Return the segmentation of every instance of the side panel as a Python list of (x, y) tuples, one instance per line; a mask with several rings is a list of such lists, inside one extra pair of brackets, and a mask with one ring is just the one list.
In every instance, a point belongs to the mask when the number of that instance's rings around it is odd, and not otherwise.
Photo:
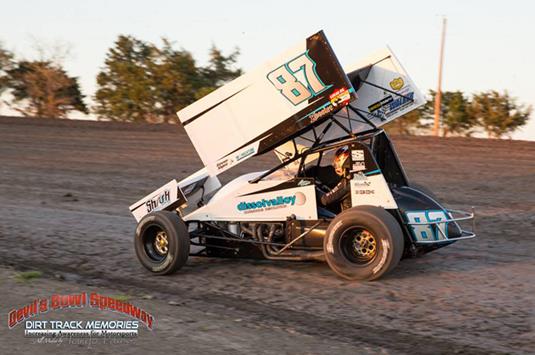
[(249, 221), (284, 221), (293, 214), (299, 220), (310, 220), (317, 219), (317, 208), (314, 183), (307, 179), (295, 179), (290, 181), (261, 181), (252, 185), (246, 181), (235, 189), (228, 191), (220, 191), (224, 194), (215, 196), (209, 203), (188, 215), (183, 219), (190, 220)]
[(404, 222), (415, 223), (417, 224), (407, 226), (412, 240), (417, 243), (419, 242), (438, 241), (445, 240), (444, 235), (454, 240), (462, 235), (462, 230), (457, 222), (449, 222), (433, 224), (419, 224), (424, 223), (437, 222), (453, 218), (450, 214), (439, 202), (415, 188), (407, 186), (400, 186), (392, 189), (402, 217)]
[[(448, 235), (447, 227), (449, 223), (441, 223), (434, 225), (430, 224), (426, 225), (414, 224), (416, 225), (409, 225), (409, 228), (416, 242), (422, 241), (435, 240), (433, 241), (447, 240), (444, 236)], [(450, 219), (451, 217), (445, 210), (416, 210), (414, 211), (405, 211), (405, 215), (409, 223), (427, 223), (443, 221)]]
[(134, 217), (138, 222), (147, 214), (161, 210), (173, 210), (179, 208), (185, 209), (189, 204), (191, 208), (195, 208), (200, 199), (220, 188), (221, 184), (216, 176), (209, 176), (205, 168), (204, 168), (184, 179), (179, 182), (172, 180), (163, 186), (149, 194), (130, 206), (130, 210)]
[(267, 151), (282, 143), (305, 127), (342, 107), (355, 98), (351, 85), (323, 32), (320, 31), (281, 55), (263, 65), (257, 69), (238, 78), (178, 112), (178, 116), (204, 164), (212, 175), (216, 175), (253, 156)]
[(396, 209), (397, 205), (386, 181), (379, 167), (367, 146), (358, 142), (350, 145), (350, 153), (352, 178), (350, 182), (351, 194), (351, 200), (352, 206), (371, 205), (385, 208), (386, 209)]
[(172, 210), (185, 204), (187, 201), (176, 180), (172, 180), (166, 184), (137, 202), (130, 206), (130, 210), (137, 222), (139, 222), (146, 214), (162, 210)]
[[(358, 100), (351, 104), (358, 112), (379, 127), (417, 108), (426, 102), (423, 96), (390, 48), (385, 48), (345, 69), (350, 80), (357, 93)], [(354, 119), (362, 121), (358, 114), (350, 110), (345, 110), (339, 114), (343, 117), (348, 115)], [(361, 124), (352, 127), (353, 132), (369, 129), (369, 125)]]

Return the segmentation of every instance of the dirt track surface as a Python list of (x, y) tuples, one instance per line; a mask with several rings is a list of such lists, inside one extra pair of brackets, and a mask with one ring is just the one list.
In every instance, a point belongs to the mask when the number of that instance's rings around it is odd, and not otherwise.
[[(135, 221), (128, 212), (128, 206), (174, 177), (183, 178), (202, 166), (182, 128), (174, 126), (0, 118), (0, 242), (2, 314), (0, 333), (0, 353), (35, 351), (18, 332), (6, 330), (5, 321), (8, 310), (29, 303), (36, 293), (47, 294), (99, 288), (110, 294), (128, 294), (151, 310), (158, 322), (152, 336), (138, 339), (139, 347), (114, 347), (113, 352), (143, 353), (155, 346), (164, 350), (185, 353), (378, 353), (533, 353), (535, 346), (535, 143), (454, 138), (436, 139), (429, 137), (393, 138), (410, 179), (428, 186), (451, 208), (465, 209), (476, 206), (478, 239), (461, 242), (419, 258), (403, 260), (389, 277), (370, 283), (346, 282), (336, 277), (325, 264), (201, 258), (191, 258), (183, 269), (170, 277), (153, 277), (137, 262), (133, 247)], [(11, 268), (41, 270), (46, 277), (30, 286), (13, 282)], [(274, 158), (262, 157), (243, 164), (225, 176), (225, 180), (245, 172), (264, 169)], [(53, 352), (85, 352), (86, 348), (63, 346)], [(111, 349), (96, 347), (92, 352), (105, 353)]]

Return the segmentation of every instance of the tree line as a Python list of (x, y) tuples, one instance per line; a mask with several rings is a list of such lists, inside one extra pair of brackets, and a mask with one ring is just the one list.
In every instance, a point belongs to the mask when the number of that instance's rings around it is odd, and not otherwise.
[(176, 49), (164, 38), (162, 47), (130, 36), (120, 35), (107, 53), (104, 64), (97, 76), (97, 89), (92, 101), (96, 103), (91, 107), (87, 106), (77, 78), (69, 75), (59, 62), (52, 60), (16, 60), (10, 52), (0, 46), (0, 95), (7, 92), (10, 98), (5, 104), (25, 116), (63, 118), (73, 111), (92, 113), (102, 120), (125, 121), (168, 122), (177, 121), (176, 112), (229, 81), (241, 75), (241, 69), (234, 67), (239, 53), (238, 49), (226, 56), (215, 45), (210, 49), (208, 64), (204, 66), (198, 65), (190, 52)]
[[(471, 136), (477, 132), (485, 132), (489, 138), (499, 138), (505, 136), (509, 137), (516, 130), (527, 123), (532, 112), (532, 107), (517, 103), (516, 99), (510, 96), (507, 91), (501, 93), (495, 90), (490, 90), (485, 92), (475, 93), (469, 96), (460, 91), (450, 91), (442, 92), (441, 101), (441, 135), (445, 137), (453, 135), (458, 136)], [(434, 121), (434, 105), (436, 93), (430, 89), (427, 102), (418, 109), (386, 125), (386, 129), (392, 133), (401, 134), (416, 134), (429, 133)]]
[[(34, 60), (18, 59), (0, 45), (0, 96), (10, 98), (3, 103), (25, 116), (65, 118), (72, 111), (94, 114), (98, 119), (118, 121), (176, 122), (176, 112), (243, 73), (240, 68), (235, 68), (239, 54), (238, 49), (226, 56), (215, 45), (210, 49), (208, 64), (199, 66), (191, 53), (184, 49), (176, 50), (170, 41), (163, 39), (161, 46), (129, 36), (120, 35), (107, 53), (104, 64), (97, 76), (97, 89), (93, 97), (94, 104), (88, 108), (77, 78), (69, 75), (62, 65), (55, 60), (47, 59)], [(441, 110), (442, 136), (458, 135), (467, 136), (483, 131), (490, 137), (508, 136), (517, 129), (526, 124), (532, 111), (532, 107), (520, 104), (506, 92), (501, 93), (494, 90), (468, 95), (460, 91), (443, 92)], [(400, 134), (415, 134), (428, 133), (433, 121), (435, 92), (430, 90), (427, 103), (420, 108), (387, 125), (387, 130)]]

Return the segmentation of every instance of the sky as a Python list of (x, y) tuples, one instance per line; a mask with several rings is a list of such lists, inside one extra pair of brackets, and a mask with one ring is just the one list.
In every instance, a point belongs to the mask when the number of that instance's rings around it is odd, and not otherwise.
[[(191, 52), (200, 64), (206, 64), (209, 48), (214, 44), (227, 54), (239, 47), (238, 66), (247, 71), (252, 69), (319, 30), (323, 29), (343, 66), (349, 65), (379, 48), (389, 45), (421, 90), (436, 89), (440, 36), (442, 17), (446, 15), (448, 23), (446, 38), (443, 81), (443, 90), (460, 90), (468, 94), (493, 89), (501, 91), (506, 90), (520, 102), (535, 106), (535, 19), (535, 2), (518, 0), (500, 1), (488, 0), (440, 1), (330, 1), (272, 0), (268, 2), (243, 1), (115, 0), (70, 1), (64, 0), (41, 0), (7, 1), (3, 0), (0, 15), (0, 42), (20, 58), (34, 59), (38, 57), (36, 42), (45, 47), (69, 47), (69, 52), (63, 62), (70, 75), (79, 77), (83, 92), (91, 99), (96, 89), (95, 77), (103, 65), (106, 53), (120, 34), (132, 35), (137, 38), (161, 44), (161, 38), (165, 37), (174, 42), (176, 48), (183, 48)], [(528, 126), (514, 134), (513, 138), (535, 140), (535, 113)]]

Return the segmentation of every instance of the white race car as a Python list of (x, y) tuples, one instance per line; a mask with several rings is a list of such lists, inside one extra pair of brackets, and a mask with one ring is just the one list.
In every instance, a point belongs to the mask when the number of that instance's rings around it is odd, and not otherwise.
[[(429, 193), (410, 184), (391, 142), (381, 126), (415, 109), (424, 103), (423, 97), (390, 49), (385, 49), (344, 70), (341, 66), (324, 34), (320, 31), (257, 69), (238, 78), (178, 112), (180, 120), (204, 164), (204, 168), (181, 181), (173, 180), (129, 207), (138, 222), (135, 238), (135, 251), (142, 265), (155, 274), (170, 274), (182, 267), (190, 256), (259, 257), (275, 260), (325, 260), (338, 275), (349, 280), (374, 280), (392, 270), (402, 257), (430, 251), (461, 239), (473, 238), (475, 234), (460, 227), (459, 221), (473, 219), (474, 213), (447, 210)], [(265, 171), (248, 173), (221, 187), (218, 175), (246, 160), (273, 151), (281, 163)], [(345, 174), (337, 176), (331, 164), (333, 152), (341, 149), (348, 153)], [(346, 185), (346, 192), (339, 201), (324, 204), (322, 196), (331, 195), (341, 181)]]

